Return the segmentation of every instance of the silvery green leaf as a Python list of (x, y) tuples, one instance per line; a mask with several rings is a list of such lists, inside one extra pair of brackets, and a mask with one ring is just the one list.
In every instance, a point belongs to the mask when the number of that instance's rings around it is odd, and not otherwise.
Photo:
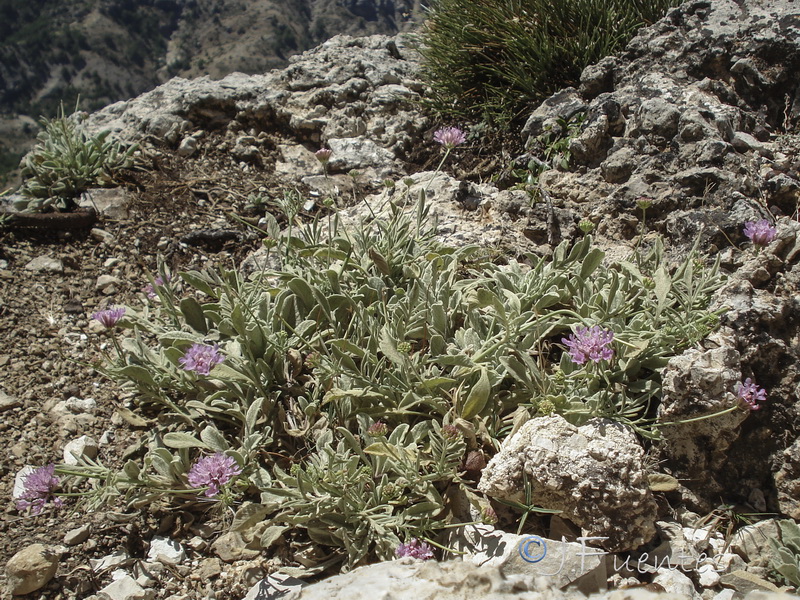
[(163, 441), (167, 447), (179, 449), (180, 448), (209, 448), (206, 444), (191, 434), (184, 432), (171, 432), (164, 434)]
[(206, 294), (211, 297), (215, 297), (214, 290), (203, 274), (197, 271), (191, 271), (189, 272), (181, 272), (180, 277), (187, 283), (194, 288)]
[(143, 367), (136, 365), (128, 365), (118, 370), (119, 374), (132, 380), (146, 385), (157, 386), (149, 370)]
[(206, 320), (201, 306), (195, 298), (190, 296), (180, 301), (180, 310), (189, 326), (196, 331), (204, 335), (208, 332)]
[(380, 336), (379, 349), (387, 358), (400, 367), (404, 364), (405, 360), (404, 356), (397, 351), (396, 343), (389, 332), (387, 326), (384, 326), (381, 330)]
[(265, 529), (260, 538), (260, 545), (262, 549), (267, 549), (277, 542), (283, 534), (291, 528), (287, 526), (270, 525)]
[(231, 531), (245, 531), (253, 527), (264, 520), (264, 519), (271, 511), (265, 506), (261, 504), (250, 502), (245, 502), (235, 513), (231, 527)]
[(586, 279), (594, 273), (594, 272), (601, 263), (605, 256), (605, 253), (601, 250), (597, 248), (593, 248), (583, 259), (583, 260), (579, 274), (580, 279)]
[(672, 286), (672, 282), (671, 278), (664, 267), (662, 266), (655, 271), (653, 278), (655, 285), (655, 293), (658, 301), (656, 311), (656, 316), (659, 316), (666, 305)]
[(298, 297), (302, 300), (306, 307), (314, 307), (314, 294), (311, 288), (307, 282), (299, 277), (296, 277), (287, 282), (287, 287)]
[(229, 445), (219, 431), (214, 426), (210, 425), (201, 430), (200, 437), (206, 446), (212, 450), (219, 452), (223, 452), (229, 449)]
[(127, 477), (133, 480), (138, 480), (141, 472), (139, 465), (135, 462), (131, 460), (128, 460), (123, 467), (123, 471)]
[(369, 257), (373, 262), (380, 273), (387, 276), (391, 274), (391, 270), (388, 263), (381, 253), (374, 248), (370, 248), (368, 252)]
[(485, 408), (491, 390), (491, 386), (489, 381), (488, 372), (485, 368), (481, 368), (478, 381), (471, 389), (466, 399), (460, 416), (465, 419), (468, 420), (479, 414)]
[(245, 418), (246, 431), (248, 435), (255, 431), (258, 419), (261, 414), (263, 405), (263, 398), (256, 398), (250, 405), (247, 410)]

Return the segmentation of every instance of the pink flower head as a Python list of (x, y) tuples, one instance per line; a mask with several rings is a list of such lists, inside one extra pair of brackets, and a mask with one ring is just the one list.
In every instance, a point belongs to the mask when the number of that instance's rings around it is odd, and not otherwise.
[(30, 508), (32, 513), (36, 515), (42, 512), (44, 506), (49, 500), (55, 507), (61, 507), (63, 503), (62, 499), (54, 496), (53, 491), (60, 483), (60, 479), (54, 474), (55, 466), (53, 463), (33, 470), (24, 478), (24, 487), (22, 493), (18, 499), (16, 505), (18, 510), (22, 511)]
[(202, 375), (208, 375), (214, 366), (224, 361), (224, 357), (219, 351), (219, 345), (215, 344), (212, 346), (196, 343), (188, 349), (183, 357), (178, 360), (186, 371), (193, 371)]
[(107, 328), (111, 328), (116, 325), (119, 320), (123, 317), (126, 311), (125, 307), (114, 307), (101, 310), (92, 314), (92, 318), (100, 322)]
[(218, 494), (222, 486), (241, 473), (241, 469), (233, 458), (219, 452), (210, 456), (199, 458), (191, 468), (188, 474), (188, 482), (194, 488), (206, 487), (205, 496), (212, 497)]
[(314, 153), (319, 162), (323, 164), (323, 165), (327, 164), (332, 154), (332, 150), (328, 148), (321, 148)]
[(422, 560), (428, 560), (434, 558), (433, 550), (431, 546), (425, 542), (421, 542), (415, 538), (412, 538), (411, 540), (405, 543), (401, 543), (396, 550), (396, 557), (401, 558), (408, 556)]
[(456, 127), (445, 127), (438, 130), (434, 133), (433, 140), (443, 145), (446, 149), (451, 149), (458, 145), (462, 144), (466, 141), (466, 137), (463, 131)]
[(582, 366), (589, 359), (596, 363), (602, 360), (609, 360), (613, 357), (614, 351), (610, 346), (614, 337), (613, 331), (604, 329), (596, 325), (590, 328), (586, 327), (577, 327), (576, 332), (567, 338), (562, 338), (562, 342), (569, 348), (569, 352), (572, 362)]
[(767, 219), (763, 219), (753, 222), (748, 222), (745, 224), (744, 231), (745, 236), (749, 238), (754, 245), (760, 247), (765, 247), (774, 240), (777, 234), (777, 230), (775, 226), (771, 225)]
[(766, 401), (766, 390), (757, 386), (749, 377), (742, 383), (740, 382), (737, 387), (737, 398), (750, 410), (757, 410), (762, 407), (758, 404)]
[[(149, 299), (155, 299), (157, 296), (154, 286), (159, 287), (165, 284), (165, 279), (160, 275), (154, 278), (153, 284), (146, 285), (143, 289)], [(167, 276), (166, 281), (169, 281), (169, 276)]]

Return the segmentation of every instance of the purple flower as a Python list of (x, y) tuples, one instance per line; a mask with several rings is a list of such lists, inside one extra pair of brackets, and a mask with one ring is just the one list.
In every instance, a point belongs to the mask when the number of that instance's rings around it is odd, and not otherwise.
[(33, 470), (24, 479), (24, 487), (22, 493), (18, 499), (16, 505), (18, 510), (22, 511), (31, 508), (31, 512), (35, 515), (41, 513), (45, 504), (49, 501), (56, 507), (61, 507), (63, 503), (62, 499), (53, 495), (53, 490), (60, 484), (60, 479), (54, 474), (55, 466), (53, 463)]
[(777, 234), (777, 228), (772, 226), (767, 219), (763, 219), (753, 222), (748, 222), (745, 224), (744, 231), (745, 236), (749, 238), (756, 247), (765, 247), (774, 240)]
[(219, 493), (220, 487), (242, 472), (234, 458), (218, 452), (213, 455), (198, 459), (191, 468), (188, 474), (188, 480), (190, 485), (194, 488), (206, 487), (205, 496), (212, 497)]
[(562, 342), (569, 348), (569, 353), (573, 362), (577, 364), (582, 365), (586, 362), (587, 358), (595, 362), (603, 360), (610, 360), (613, 356), (614, 352), (610, 345), (613, 341), (614, 335), (612, 331), (604, 329), (596, 325), (590, 328), (584, 327), (578, 327), (575, 333), (570, 335), (569, 338), (562, 338)]
[(458, 145), (462, 144), (466, 141), (466, 137), (463, 131), (456, 127), (445, 127), (438, 130), (434, 133), (433, 140), (443, 145), (446, 149), (451, 149)]
[(124, 315), (127, 310), (123, 307), (117, 307), (113, 308), (109, 308), (93, 313), (92, 318), (103, 324), (106, 328), (110, 328), (116, 325), (116, 324)]
[[(142, 290), (146, 293), (148, 298), (152, 300), (156, 298), (157, 296), (154, 286), (162, 286), (166, 283), (162, 276), (158, 276), (154, 278), (153, 284), (149, 284), (145, 286)], [(167, 276), (166, 280), (169, 281), (169, 277)]]
[(415, 538), (412, 538), (409, 542), (401, 543), (396, 550), (396, 557), (401, 558), (408, 556), (418, 559), (427, 560), (434, 558), (432, 547), (425, 542), (421, 542)]
[(188, 349), (183, 357), (178, 360), (186, 371), (194, 371), (199, 374), (204, 375), (208, 375), (214, 366), (224, 361), (224, 357), (219, 351), (219, 345), (215, 344), (212, 346), (196, 343)]
[(737, 389), (737, 395), (739, 400), (750, 410), (757, 410), (762, 407), (758, 404), (766, 401), (766, 390), (757, 386), (749, 377), (743, 383), (739, 382)]
[(327, 148), (321, 148), (314, 153), (319, 162), (323, 164), (323, 165), (327, 164), (332, 154), (332, 150)]

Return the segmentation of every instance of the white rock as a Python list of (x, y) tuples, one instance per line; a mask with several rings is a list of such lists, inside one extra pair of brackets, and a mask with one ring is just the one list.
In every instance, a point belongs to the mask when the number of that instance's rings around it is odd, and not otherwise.
[(96, 281), (95, 288), (98, 291), (104, 294), (109, 295), (116, 292), (120, 283), (121, 283), (120, 279), (112, 275), (105, 274), (98, 277)]
[(600, 549), (590, 546), (591, 540), (584, 543), (572, 543), (527, 535), (518, 535), (498, 530), (488, 525), (469, 525), (455, 530), (450, 540), (450, 546), (459, 551), (469, 553), (463, 559), (479, 567), (496, 567), (506, 576), (521, 575), (546, 578), (549, 586), (561, 589), (571, 585), (588, 594), (604, 588), (607, 578), (605, 557), (607, 553)]
[(716, 586), (720, 581), (720, 576), (715, 569), (714, 564), (705, 564), (699, 566), (697, 570), (699, 583), (702, 587), (707, 588)]
[(48, 256), (40, 256), (33, 259), (26, 264), (24, 268), (27, 270), (37, 272), (42, 272), (63, 273), (64, 267), (61, 260)]
[(679, 570), (675, 569), (659, 568), (652, 582), (661, 585), (668, 593), (681, 595), (686, 598), (692, 598), (700, 600), (700, 596), (696, 592), (693, 583), (689, 577)]
[(725, 589), (714, 595), (713, 600), (733, 600), (737, 593), (734, 589)]
[(37, 468), (37, 467), (26, 465), (17, 472), (15, 476), (12, 494), (12, 498), (16, 500), (21, 497), (25, 487), (25, 480), (27, 476)]
[(277, 600), (285, 598), (285, 596), (294, 590), (298, 590), (307, 584), (303, 581), (286, 575), (275, 573), (257, 583), (251, 588), (243, 600)]
[(139, 585), (131, 576), (126, 576), (119, 579), (108, 585), (99, 591), (97, 595), (101, 600), (152, 600), (155, 596), (154, 590), (146, 590)]
[(94, 207), (99, 213), (108, 218), (117, 220), (129, 218), (129, 207), (131, 200), (131, 194), (124, 188), (119, 187), (117, 188), (94, 188), (89, 190), (82, 195), (79, 202), (79, 206), (84, 207)]
[(131, 558), (124, 551), (118, 551), (99, 559), (90, 559), (89, 561), (93, 571), (97, 573), (109, 570), (119, 565), (127, 563)]
[[(654, 537), (657, 507), (644, 472), (643, 459), (644, 451), (632, 431), (619, 423), (597, 418), (591, 419), (584, 425), (576, 427), (558, 415), (534, 418), (524, 424), (514, 435), (505, 440), (499, 453), (494, 456), (484, 470), (478, 488), (483, 493), (500, 499), (521, 500), (525, 477), (531, 482), (532, 494), (530, 501), (539, 506), (563, 511), (561, 516), (583, 528), (589, 536), (603, 537), (602, 546), (611, 551), (634, 550)], [(602, 482), (602, 494), (597, 491), (598, 482)]]
[(152, 539), (150, 543), (150, 548), (148, 554), (148, 561), (153, 562), (157, 561), (166, 564), (181, 564), (186, 558), (186, 554), (181, 544), (168, 538), (157, 536)]
[(79, 459), (84, 458), (95, 459), (98, 453), (98, 444), (92, 437), (84, 435), (76, 439), (72, 440), (66, 444), (63, 451), (64, 463), (68, 465), (75, 465), (79, 464)]

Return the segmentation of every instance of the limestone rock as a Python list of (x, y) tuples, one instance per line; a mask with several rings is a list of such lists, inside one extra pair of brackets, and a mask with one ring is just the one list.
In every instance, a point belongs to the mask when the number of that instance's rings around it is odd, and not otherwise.
[(141, 586), (131, 577), (126, 575), (101, 589), (97, 595), (102, 600), (152, 600), (155, 596), (155, 591), (145, 589)]
[(592, 419), (581, 427), (572, 426), (561, 415), (533, 418), (503, 444), (501, 450), (490, 462), (484, 471), (479, 486), (480, 491), (490, 496), (502, 499), (522, 500), (523, 477), (530, 481), (532, 495), (530, 501), (539, 506), (563, 511), (561, 515), (583, 528), (587, 535), (607, 538), (599, 543), (610, 551), (634, 550), (655, 536), (656, 505), (648, 485), (642, 462), (644, 452), (632, 432), (620, 424), (601, 419)]
[(469, 553), (463, 559), (480, 567), (497, 567), (506, 578), (513, 575), (546, 577), (551, 586), (562, 589), (571, 585), (587, 595), (605, 588), (607, 578), (605, 552), (592, 546), (592, 541), (572, 542), (504, 532), (487, 525), (469, 525), (454, 531), (448, 546), (460, 551)]
[(81, 197), (78, 203), (80, 207), (93, 207), (100, 214), (110, 219), (116, 220), (120, 220), (129, 218), (129, 208), (131, 201), (131, 193), (123, 188), (93, 188), (84, 193)]
[(8, 394), (0, 388), (0, 412), (14, 408), (21, 405), (20, 399), (14, 396)]
[(37, 272), (63, 273), (64, 269), (63, 262), (59, 259), (54, 258), (50, 256), (40, 256), (33, 259), (26, 264), (24, 268), (27, 270)]
[(24, 595), (40, 589), (46, 585), (54, 576), (58, 568), (59, 560), (62, 552), (55, 548), (49, 548), (41, 544), (33, 544), (21, 550), (11, 557), (6, 565), (7, 584), (9, 593), (13, 595)]
[[(478, 568), (469, 562), (451, 561), (440, 563), (432, 561), (419, 561), (407, 558), (399, 560), (384, 562), (360, 568), (289, 593), (281, 598), (287, 600), (374, 600), (378, 598), (385, 600), (407, 600), (411, 598), (435, 598), (439, 600), (501, 600), (540, 597), (530, 592), (547, 587), (546, 579), (539, 587), (531, 575), (504, 576), (497, 568)], [(549, 597), (556, 599), (564, 596), (558, 594)]]
[(95, 439), (89, 436), (84, 435), (67, 443), (64, 447), (63, 451), (64, 463), (68, 465), (77, 465), (80, 459), (85, 458), (94, 459), (98, 453), (98, 445)]
[(743, 410), (732, 411), (713, 418), (681, 423), (686, 420), (718, 413), (736, 404), (735, 390), (737, 383), (741, 381), (740, 358), (733, 333), (728, 330), (722, 330), (711, 335), (707, 349), (692, 348), (670, 360), (663, 374), (663, 396), (658, 420), (672, 424), (661, 429), (666, 442), (662, 447), (663, 455), (682, 467), (678, 477), (702, 482), (707, 494), (722, 490), (715, 474), (726, 459), (725, 452), (739, 434), (739, 427), (748, 414)]
[(186, 559), (186, 555), (185, 551), (180, 543), (165, 537), (157, 536), (151, 540), (148, 555), (148, 560), (152, 562), (158, 561), (167, 564), (173, 565), (182, 563)]

